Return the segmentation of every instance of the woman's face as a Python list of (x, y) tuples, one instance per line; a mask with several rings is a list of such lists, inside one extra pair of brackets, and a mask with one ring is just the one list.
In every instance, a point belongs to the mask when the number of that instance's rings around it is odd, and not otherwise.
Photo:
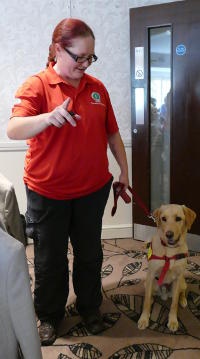
[[(63, 78), (69, 82), (76, 85), (79, 83), (84, 73), (91, 63), (91, 61), (87, 59), (87, 57), (94, 54), (94, 50), (95, 42), (91, 35), (84, 37), (78, 37), (74, 38), (71, 42), (71, 46), (66, 48), (66, 50), (59, 45), (61, 44), (56, 44), (56, 55), (57, 61), (54, 67), (55, 71)], [(79, 60), (82, 61), (84, 62), (75, 61), (73, 55), (80, 57), (86, 57)], [(71, 55), (66, 51), (67, 49), (71, 54)]]

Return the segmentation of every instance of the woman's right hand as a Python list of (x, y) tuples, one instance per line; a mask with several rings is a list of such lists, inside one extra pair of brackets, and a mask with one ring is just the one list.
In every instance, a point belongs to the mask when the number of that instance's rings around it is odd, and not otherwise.
[(7, 134), (10, 139), (17, 140), (24, 140), (32, 138), (40, 133), (46, 129), (47, 127), (52, 125), (57, 127), (61, 127), (67, 123), (74, 127), (77, 125), (76, 120), (79, 120), (81, 118), (78, 114), (70, 115), (69, 111), (66, 111), (71, 99), (67, 98), (61, 105), (56, 107), (53, 111), (49, 113), (45, 113), (33, 116), (17, 117), (12, 117), (8, 123)]
[(71, 100), (70, 98), (67, 98), (62, 104), (58, 106), (51, 112), (50, 112), (48, 117), (46, 119), (46, 123), (47, 121), (48, 125), (52, 125), (57, 127), (59, 128), (68, 123), (74, 127), (78, 126), (77, 125), (76, 120), (79, 120), (81, 117), (77, 114), (72, 115), (67, 109), (69, 104)]

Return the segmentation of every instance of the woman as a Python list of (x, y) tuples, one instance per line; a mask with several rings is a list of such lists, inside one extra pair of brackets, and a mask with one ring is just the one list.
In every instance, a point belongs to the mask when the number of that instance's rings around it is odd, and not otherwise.
[(41, 322), (39, 333), (42, 345), (50, 345), (56, 340), (56, 330), (64, 314), (69, 291), (67, 253), (68, 237), (73, 247), (74, 260), (73, 265), (73, 284), (76, 297), (76, 303), (77, 309), (84, 321), (86, 327), (93, 335), (102, 331), (104, 327), (99, 308), (102, 302), (101, 283), (101, 269), (103, 256), (101, 242), (102, 218), (109, 194), (112, 181), (112, 176), (108, 169), (107, 143), (120, 167), (119, 181), (123, 183), (126, 189), (128, 185), (128, 169), (126, 156), (124, 148), (107, 91), (102, 83), (94, 77), (85, 74), (86, 69), (98, 59), (94, 52), (95, 40), (93, 32), (89, 26), (79, 19), (63, 19), (54, 30), (50, 47), (47, 68), (38, 74), (29, 78), (17, 91), (16, 96), (18, 102), (13, 108), (7, 131), (8, 135), (11, 139), (28, 139), (29, 147), (26, 154), (24, 178), (27, 194), (27, 230), (31, 231), (34, 242), (35, 266), (35, 279), (34, 302), (36, 313)]

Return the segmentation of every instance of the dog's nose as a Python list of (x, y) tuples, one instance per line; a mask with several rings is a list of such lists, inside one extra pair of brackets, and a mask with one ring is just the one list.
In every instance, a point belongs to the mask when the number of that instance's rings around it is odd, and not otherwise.
[(169, 239), (173, 238), (174, 234), (174, 232), (172, 231), (167, 231), (166, 233), (166, 237)]

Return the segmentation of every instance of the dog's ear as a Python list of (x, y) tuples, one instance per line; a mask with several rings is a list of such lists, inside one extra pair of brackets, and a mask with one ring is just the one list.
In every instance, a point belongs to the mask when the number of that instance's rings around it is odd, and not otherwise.
[(155, 219), (157, 226), (161, 225), (160, 224), (160, 207), (156, 209), (153, 211), (153, 216)]
[(186, 221), (186, 226), (189, 231), (196, 217), (196, 213), (192, 210), (184, 205), (182, 205), (183, 210), (185, 215)]

